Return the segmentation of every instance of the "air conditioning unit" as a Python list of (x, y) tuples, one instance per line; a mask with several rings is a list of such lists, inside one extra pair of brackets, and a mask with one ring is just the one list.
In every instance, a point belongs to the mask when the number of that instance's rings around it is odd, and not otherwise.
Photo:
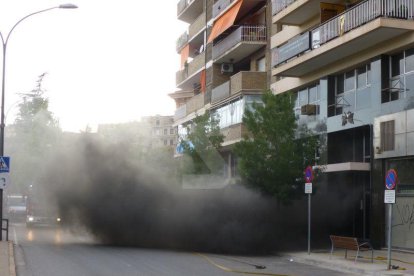
[(309, 104), (301, 106), (301, 115), (316, 115), (318, 110), (319, 106), (314, 104)]
[(221, 73), (229, 73), (233, 72), (233, 64), (229, 63), (222, 63), (221, 66)]

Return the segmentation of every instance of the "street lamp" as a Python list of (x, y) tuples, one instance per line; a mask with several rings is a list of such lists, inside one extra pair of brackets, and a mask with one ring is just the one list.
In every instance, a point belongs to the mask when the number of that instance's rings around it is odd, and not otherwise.
[[(41, 13), (55, 9), (76, 9), (77, 7), (76, 5), (68, 3), (69, 4), (64, 4), (35, 12), (32, 13), (25, 16), (15, 23), (9, 32), (5, 39), (4, 38), (2, 33), (0, 31), (0, 36), (2, 44), (3, 53), (2, 74), (2, 85), (1, 104), (0, 135), (0, 156), (4, 156), (4, 144), (5, 116), (4, 112), (5, 102), (5, 88), (6, 56), (7, 44), (11, 34), (17, 25), (29, 17)], [(1, 227), (0, 232), (0, 242), (2, 239), (2, 233), (3, 211), (3, 191), (4, 190), (0, 189), (0, 223)]]

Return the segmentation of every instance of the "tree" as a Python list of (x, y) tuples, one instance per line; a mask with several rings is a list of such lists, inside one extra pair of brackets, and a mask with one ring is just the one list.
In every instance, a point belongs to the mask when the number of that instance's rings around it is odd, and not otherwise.
[(6, 139), (7, 143), (6, 150), (8, 154), (12, 157), (12, 170), (13, 186), (22, 193), (26, 187), (36, 181), (36, 178), (43, 168), (41, 165), (51, 151), (52, 152), (54, 147), (59, 140), (61, 132), (58, 121), (54, 118), (53, 114), (49, 109), (49, 101), (44, 95), (44, 90), (42, 84), (46, 73), (40, 75), (35, 88), (31, 92), (21, 94), (21, 102), (19, 105), (19, 110), (17, 116), (13, 125), (9, 126)]
[(219, 153), (219, 150), (224, 139), (224, 135), (220, 133), (219, 120), (214, 114), (212, 116), (208, 111), (203, 115), (197, 116), (190, 125), (187, 126), (187, 137), (181, 137), (181, 143), (184, 149), (184, 155), (190, 158), (190, 162), (186, 162), (184, 171), (185, 173), (200, 174), (216, 173), (223, 168), (223, 161)]
[(238, 157), (239, 170), (244, 183), (250, 186), (258, 189), (267, 194), (273, 195), (279, 200), (286, 203), (300, 194), (302, 194), (303, 172), (304, 168), (308, 165), (313, 164), (317, 142), (317, 137), (304, 127), (299, 128), (296, 122), (296, 118), (293, 109), (292, 95), (289, 92), (281, 95), (274, 95), (269, 91), (263, 94), (263, 104), (254, 103), (252, 109), (247, 109), (243, 118), (243, 122), (250, 134), (235, 146), (235, 151)]

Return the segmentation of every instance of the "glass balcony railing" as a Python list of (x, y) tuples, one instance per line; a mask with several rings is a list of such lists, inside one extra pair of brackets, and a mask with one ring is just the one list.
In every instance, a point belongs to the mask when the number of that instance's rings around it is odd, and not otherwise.
[[(275, 66), (289, 59), (299, 55), (309, 50), (313, 50), (330, 41), (345, 34), (346, 33), (380, 17), (404, 19), (412, 20), (414, 17), (414, 0), (366, 0), (325, 22), (311, 31), (294, 37), (290, 41), (279, 47), (272, 49), (272, 66)], [(311, 41), (309, 46), (309, 40)]]

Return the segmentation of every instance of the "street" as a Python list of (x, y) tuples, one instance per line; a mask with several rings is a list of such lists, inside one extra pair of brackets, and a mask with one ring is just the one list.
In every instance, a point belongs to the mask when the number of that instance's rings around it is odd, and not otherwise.
[(285, 257), (265, 256), (256, 257), (252, 256), (235, 256), (190, 252), (180, 252), (168, 250), (156, 249), (130, 248), (103, 246), (96, 243), (91, 238), (84, 235), (74, 234), (69, 231), (53, 227), (40, 227), (29, 229), (23, 224), (14, 224), (11, 229), (11, 237), (16, 244), (15, 249), (17, 272), (18, 276), (38, 276), (95, 275), (99, 276), (110, 275), (150, 275), (159, 276), (166, 275), (170, 276), (177, 275), (249, 275), (249, 271), (255, 275), (347, 275), (342, 273), (292, 262)]

